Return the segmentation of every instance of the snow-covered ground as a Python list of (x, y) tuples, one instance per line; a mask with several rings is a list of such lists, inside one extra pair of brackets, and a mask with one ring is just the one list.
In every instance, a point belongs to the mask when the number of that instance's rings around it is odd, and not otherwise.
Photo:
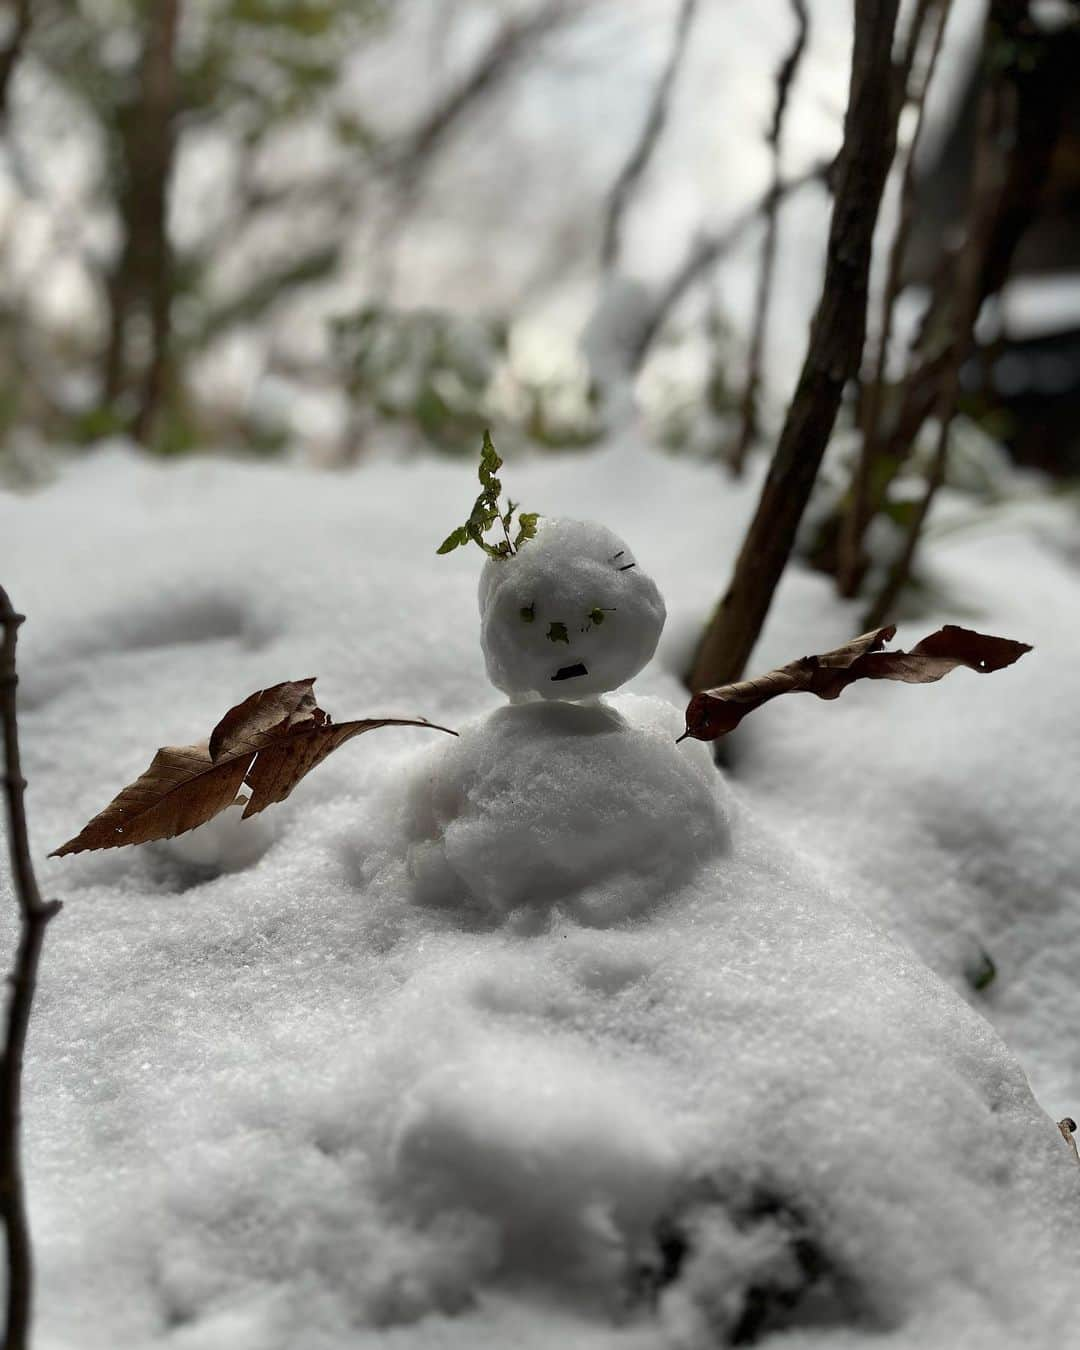
[[(479, 722), (506, 702), (485, 679), (476, 602), (479, 552), (433, 553), (476, 495), (472, 469), (443, 462), (377, 463), (345, 476), (196, 459), (167, 466), (104, 450), (33, 496), (0, 495), (0, 574), (27, 621), (20, 640), (22, 729), (32, 832), (43, 888), (66, 906), (49, 932), (25, 1078), (29, 1187), (40, 1266), (40, 1350), (379, 1347), (697, 1348), (736, 1343), (996, 1349), (1072, 1345), (1080, 1313), (1074, 1242), (1080, 1171), (1053, 1120), (1080, 1107), (1080, 832), (1076, 831), (1078, 530), (1062, 505), (1001, 512), (941, 537), (928, 552), (938, 608), (899, 633), (909, 643), (947, 619), (1035, 644), (1021, 664), (986, 680), (962, 671), (933, 687), (855, 686), (836, 705), (790, 697), (759, 711), (730, 743), (731, 770), (714, 775), (705, 747), (670, 744), (681, 727), (679, 671), (728, 572), (757, 484), (734, 486), (714, 468), (620, 448), (506, 465), (503, 481), (531, 512), (599, 519), (623, 536), (666, 597), (669, 618), (656, 660), (612, 700), (634, 734), (581, 737), (543, 713)], [(198, 740), (225, 709), (256, 688), (315, 673), (322, 705), (338, 718), (417, 713), (469, 732), (460, 743), (412, 728), (378, 731), (340, 750), (282, 805), (220, 838), (43, 861), (165, 744)], [(820, 578), (792, 568), (754, 663), (759, 669), (852, 636), (858, 620)], [(426, 886), (422, 855), (447, 826), (424, 806), (472, 754), (488, 793), (458, 800), (457, 864), (486, 906)], [(14, 903), (0, 879), (3, 950), (11, 950)], [(549, 861), (559, 886), (526, 884)]]

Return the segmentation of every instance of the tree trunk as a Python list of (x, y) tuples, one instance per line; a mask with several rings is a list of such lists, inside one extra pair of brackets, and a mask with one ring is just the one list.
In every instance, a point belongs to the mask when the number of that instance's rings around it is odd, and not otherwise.
[(132, 430), (142, 441), (151, 437), (159, 410), (168, 356), (172, 291), (171, 258), (167, 231), (168, 190), (174, 162), (176, 97), (175, 52), (181, 0), (157, 0), (147, 8), (139, 96), (121, 131), (124, 184), (120, 195), (125, 237), (123, 248), (109, 287), (111, 310), (110, 338), (104, 361), (102, 384), (104, 401), (112, 405), (134, 383), (128, 368), (131, 320), (137, 316), (146, 319), (150, 332), (150, 349), (134, 381), (139, 392)]

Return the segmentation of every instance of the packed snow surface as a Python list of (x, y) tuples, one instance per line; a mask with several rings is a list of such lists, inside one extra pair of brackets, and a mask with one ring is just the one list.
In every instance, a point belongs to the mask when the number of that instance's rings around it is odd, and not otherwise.
[[(0, 571), (27, 622), (20, 640), (22, 729), (34, 847), (44, 888), (66, 905), (48, 935), (26, 1070), (27, 1179), (40, 1265), (38, 1345), (42, 1350), (397, 1347), (694, 1349), (729, 1344), (1003, 1350), (1070, 1345), (1080, 1316), (1075, 1247), (1080, 1170), (1053, 1121), (1080, 1106), (1080, 837), (1076, 830), (1077, 523), (1062, 503), (1000, 513), (942, 535), (925, 557), (934, 599), (899, 635), (908, 644), (947, 619), (1034, 643), (1020, 665), (986, 679), (962, 671), (934, 687), (856, 686), (834, 705), (793, 697), (766, 706), (728, 743), (724, 770), (679, 733), (680, 670), (728, 572), (758, 485), (628, 448), (507, 465), (503, 478), (533, 511), (604, 520), (655, 578), (670, 613), (655, 661), (602, 701), (510, 703), (488, 683), (475, 610), (479, 552), (433, 553), (473, 489), (471, 465), (375, 463), (339, 476), (195, 460), (163, 467), (114, 450), (80, 461), (35, 496), (0, 495)], [(375, 731), (337, 752), (278, 807), (243, 825), (229, 815), (185, 841), (44, 861), (164, 744), (197, 740), (252, 689), (311, 674), (335, 718), (419, 713), (461, 731), (457, 740), (413, 727)], [(754, 666), (826, 649), (857, 632), (857, 618), (817, 576), (790, 570)], [(4, 877), (0, 905), (9, 950), (15, 905)]]

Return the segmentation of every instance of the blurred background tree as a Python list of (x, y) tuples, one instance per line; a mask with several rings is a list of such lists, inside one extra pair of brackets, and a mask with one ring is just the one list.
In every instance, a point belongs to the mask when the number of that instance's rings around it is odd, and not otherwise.
[[(479, 429), (491, 424), (504, 447), (586, 447), (643, 430), (653, 444), (757, 473), (775, 442), (806, 345), (806, 327), (818, 294), (851, 52), (851, 0), (780, 0), (748, 10), (683, 0), (67, 0), (5, 0), (0, 26), (0, 469), (35, 476), (52, 457), (121, 437), (154, 452), (296, 453), (310, 461), (343, 465), (375, 451), (474, 453)], [(918, 532), (924, 484), (938, 479), (994, 499), (1006, 452), (1055, 476), (1075, 473), (1080, 303), (1076, 289), (1078, 107), (1074, 79), (1078, 7), (1074, 0), (1002, 5), (905, 0), (894, 46), (900, 146), (882, 208), (862, 373), (848, 388), (796, 548), (850, 594), (870, 595)], [(939, 336), (956, 310), (957, 256), (973, 256), (966, 244), (979, 98), (990, 82), (1012, 131), (1009, 188), (994, 205), (990, 258), (970, 299), (979, 320), (943, 357)], [(934, 416), (943, 376), (956, 382), (942, 462), (935, 469)]]

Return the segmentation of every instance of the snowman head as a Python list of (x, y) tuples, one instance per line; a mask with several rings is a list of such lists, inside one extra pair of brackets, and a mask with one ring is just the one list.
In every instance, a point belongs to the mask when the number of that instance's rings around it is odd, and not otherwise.
[(509, 557), (488, 558), (480, 580), (481, 639), (489, 678), (496, 687), (513, 696), (539, 695), (543, 699), (572, 701), (611, 690), (633, 677), (653, 656), (667, 613), (656, 583), (639, 568), (629, 547), (607, 528), (591, 522), (543, 518), (535, 535)]

